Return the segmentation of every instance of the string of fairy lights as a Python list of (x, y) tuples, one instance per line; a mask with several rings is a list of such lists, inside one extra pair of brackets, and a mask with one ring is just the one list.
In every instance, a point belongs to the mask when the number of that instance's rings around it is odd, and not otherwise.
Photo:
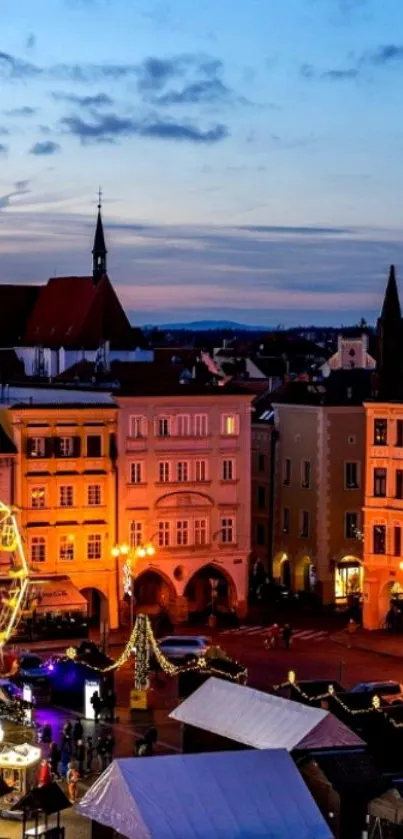
[[(148, 615), (141, 614), (137, 616), (135, 624), (129, 639), (119, 658), (107, 665), (102, 667), (84, 662), (85, 666), (101, 675), (105, 675), (122, 667), (130, 658), (133, 653), (135, 654), (135, 663), (134, 672), (135, 688), (139, 690), (147, 690), (149, 686), (150, 652), (154, 657), (161, 670), (167, 675), (174, 676), (194, 671), (201, 672), (207, 675), (222, 675), (222, 671), (210, 659), (208, 652), (193, 662), (182, 665), (175, 665), (163, 654), (153, 631)], [(237, 662), (232, 662), (237, 670), (236, 674), (225, 672), (225, 677), (232, 681), (244, 683), (247, 679), (247, 670)], [(76, 647), (69, 647), (66, 652), (66, 656), (72, 661), (80, 663)], [(222, 650), (216, 647), (215, 654), (223, 660), (229, 660)]]
[(305, 701), (309, 703), (320, 701), (325, 701), (329, 699), (336, 702), (346, 713), (352, 716), (360, 716), (377, 713), (382, 715), (394, 728), (399, 729), (403, 728), (403, 721), (400, 722), (389, 715), (385, 714), (385, 710), (382, 706), (380, 697), (377, 694), (372, 697), (370, 708), (353, 709), (348, 706), (335, 691), (334, 685), (329, 684), (326, 692), (313, 696), (306, 693), (297, 682), (295, 671), (289, 671), (286, 681), (273, 687), (276, 692), (283, 688), (291, 687)]
[(0, 611), (0, 655), (4, 646), (9, 640), (20, 620), (28, 592), (29, 582), (29, 570), (16, 518), (15, 510), (0, 501), (0, 550), (10, 554), (11, 566), (8, 572), (8, 577), (11, 582), (8, 595), (2, 599)]

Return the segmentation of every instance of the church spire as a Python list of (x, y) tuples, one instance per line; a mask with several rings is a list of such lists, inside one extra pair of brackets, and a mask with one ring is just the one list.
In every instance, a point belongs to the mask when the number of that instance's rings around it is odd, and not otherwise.
[(94, 283), (98, 282), (106, 273), (107, 269), (107, 251), (105, 241), (101, 211), (102, 207), (102, 194), (101, 189), (99, 189), (98, 198), (98, 212), (96, 228), (92, 253), (93, 259), (93, 277)]
[(403, 399), (403, 371), (402, 367), (403, 347), (403, 331), (400, 302), (395, 273), (395, 267), (391, 265), (381, 313), (378, 320), (377, 329), (377, 341), (378, 345), (377, 358), (378, 398), (385, 401), (394, 401)]

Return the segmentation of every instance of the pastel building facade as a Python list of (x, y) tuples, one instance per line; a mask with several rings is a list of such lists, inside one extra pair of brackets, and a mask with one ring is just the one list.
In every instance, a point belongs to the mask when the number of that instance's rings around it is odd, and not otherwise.
[(33, 580), (46, 579), (46, 587), (68, 577), (74, 587), (88, 602), (89, 612), (115, 629), (119, 624), (116, 562), (112, 555), (112, 548), (116, 541), (117, 516), (116, 501), (116, 457), (117, 407), (107, 394), (38, 389), (33, 400), (34, 389), (20, 389), (16, 401), (3, 410), (4, 422), (8, 425), (16, 450), (13, 483), (14, 504), (19, 508), (19, 519), (26, 555), (32, 571)]
[[(195, 389), (190, 384), (181, 386), (171, 393), (149, 392), (142, 395), (118, 395), (119, 415), (118, 447), (119, 451), (119, 542), (130, 546), (136, 603), (155, 611), (165, 604), (177, 619), (183, 619), (191, 612), (202, 612), (210, 607), (213, 599), (216, 609), (235, 608), (241, 616), (246, 611), (248, 567), (251, 545), (251, 395), (218, 387)], [(138, 556), (138, 548), (152, 544), (153, 555)]]

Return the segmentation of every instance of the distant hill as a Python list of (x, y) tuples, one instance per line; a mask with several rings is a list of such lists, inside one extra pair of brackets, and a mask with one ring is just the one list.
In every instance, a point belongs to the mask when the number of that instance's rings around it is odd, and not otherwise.
[(213, 321), (195, 321), (187, 323), (170, 323), (155, 325), (147, 325), (141, 328), (146, 329), (156, 328), (161, 331), (189, 330), (190, 331), (214, 331), (226, 329), (230, 330), (251, 331), (260, 331), (262, 332), (269, 331), (270, 328), (262, 326), (257, 326), (242, 324), (237, 322), (229, 321), (211, 320)]

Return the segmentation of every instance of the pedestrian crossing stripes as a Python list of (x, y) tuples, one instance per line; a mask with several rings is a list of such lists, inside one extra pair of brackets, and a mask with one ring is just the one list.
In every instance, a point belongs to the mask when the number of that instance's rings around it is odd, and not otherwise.
[[(265, 637), (270, 634), (270, 628), (266, 626), (255, 626), (243, 625), (236, 628), (223, 630), (219, 633), (222, 635), (247, 636), (260, 636)], [(302, 629), (295, 629), (292, 634), (292, 640), (311, 641), (320, 641), (325, 640), (329, 633), (324, 630)]]

